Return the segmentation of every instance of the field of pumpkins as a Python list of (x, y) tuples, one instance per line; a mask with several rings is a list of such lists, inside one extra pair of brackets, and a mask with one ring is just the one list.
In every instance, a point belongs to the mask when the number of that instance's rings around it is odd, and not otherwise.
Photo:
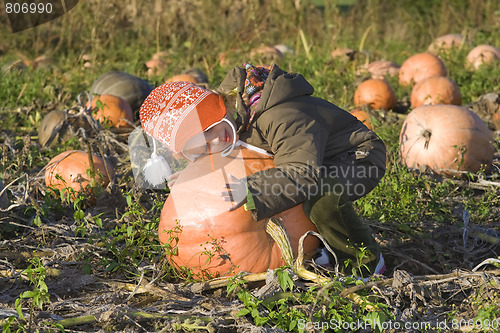
[[(9, 31), (9, 18), (1, 16), (0, 63), (0, 324), (5, 332), (145, 332), (306, 332), (353, 331), (400, 332), (420, 331), (471, 331), (499, 327), (500, 225), (500, 35), (500, 8), (494, 0), (477, 5), (424, 3), (445, 15), (464, 15), (463, 23), (446, 20), (410, 1), (402, 1), (401, 8), (355, 0), (333, 6), (327, 1), (264, 2), (252, 1), (201, 5), (198, 0), (175, 2), (116, 1), (80, 3), (55, 20), (17, 33)], [(219, 200), (228, 174), (239, 178), (274, 166), (271, 156), (239, 146), (228, 157), (202, 157), (179, 174), (180, 187), (146, 185), (142, 165), (156, 149), (141, 129), (138, 109), (155, 88), (165, 83), (185, 81), (214, 91), (230, 69), (246, 62), (258, 65), (276, 64), (288, 71), (302, 74), (315, 89), (314, 95), (328, 100), (355, 116), (383, 140), (387, 148), (387, 168), (384, 178), (372, 192), (353, 203), (356, 211), (373, 232), (384, 253), (387, 271), (363, 283), (310, 260), (322, 241), (299, 205), (270, 218), (256, 222), (245, 208), (230, 209), (232, 203)], [(427, 24), (425, 28), (409, 21), (409, 17)], [(353, 326), (353, 322), (368, 322), (371, 327)], [(167, 158), (168, 152), (159, 147), (158, 154)], [(257, 6), (262, 17), (254, 17)]]

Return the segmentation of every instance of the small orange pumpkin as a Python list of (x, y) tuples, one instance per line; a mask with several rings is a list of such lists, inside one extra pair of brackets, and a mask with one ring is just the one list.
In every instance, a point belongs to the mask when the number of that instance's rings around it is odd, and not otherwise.
[(134, 117), (133, 112), (130, 106), (123, 98), (114, 95), (106, 94), (95, 96), (90, 103), (87, 103), (87, 108), (90, 108), (95, 111), (91, 115), (102, 124), (107, 124), (113, 127), (120, 128), (133, 127)]
[(351, 109), (350, 113), (363, 123), (367, 128), (373, 131), (374, 130), (373, 126), (371, 122), (370, 116), (367, 111), (366, 111), (361, 108), (357, 108), (352, 110)]
[[(51, 159), (45, 170), (45, 183), (47, 187), (52, 187), (61, 190), (71, 188), (75, 191), (81, 193), (90, 194), (90, 181), (88, 173), (90, 167), (88, 153), (84, 151), (75, 150), (71, 150), (62, 153)], [(95, 178), (98, 183), (104, 187), (108, 185), (110, 181), (114, 176), (114, 169), (109, 162), (105, 162), (99, 156), (93, 155), (92, 157), (95, 173)]]
[(466, 64), (468, 68), (474, 69), (478, 69), (481, 65), (486, 64), (490, 64), (496, 61), (500, 60), (500, 49), (488, 44), (484, 44), (474, 47), (467, 55), (466, 60)]
[(477, 114), (466, 108), (453, 105), (425, 105), (416, 108), (409, 113), (403, 124), (399, 139), (401, 156), (404, 164), (411, 169), (423, 171), (430, 169), (434, 172), (446, 176), (453, 176), (458, 174), (462, 171), (477, 172), (482, 169), (488, 171), (493, 161), (494, 147), (492, 143), (493, 139), (491, 132)]
[[(223, 200), (220, 195), (230, 175), (240, 178), (274, 166), (272, 158), (251, 150), (237, 148), (225, 159), (219, 155), (205, 156), (187, 166), (181, 173), (165, 202), (161, 215), (159, 227), (159, 241), (172, 252), (166, 257), (174, 267), (191, 269), (196, 278), (201, 278), (233, 275), (243, 271), (254, 273), (259, 273), (286, 265), (278, 246), (266, 231), (266, 220), (256, 221), (252, 218), (251, 213), (240, 207), (232, 211), (228, 211), (232, 204)], [(294, 254), (297, 255), (298, 239), (309, 230), (317, 231), (315, 227), (304, 214), (301, 204), (279, 214), (278, 215), (290, 238)], [(304, 242), (304, 254), (317, 249), (318, 239), (307, 236)]]
[(369, 79), (362, 82), (357, 88), (354, 94), (354, 102), (355, 106), (368, 106), (374, 109), (383, 109), (388, 110), (393, 109), (396, 103), (396, 99), (394, 91), (390, 84), (384, 80), (380, 79)]
[(416, 54), (406, 59), (401, 66), (399, 72), (399, 83), (403, 86), (408, 86), (413, 85), (424, 79), (435, 76), (447, 76), (447, 68), (441, 59), (434, 55), (428, 52)]
[(420, 81), (412, 88), (411, 97), (411, 104), (413, 108), (423, 105), (436, 104), (448, 104), (461, 105), (462, 101), (461, 91), (455, 81), (447, 77), (437, 76), (435, 77), (431, 77)]

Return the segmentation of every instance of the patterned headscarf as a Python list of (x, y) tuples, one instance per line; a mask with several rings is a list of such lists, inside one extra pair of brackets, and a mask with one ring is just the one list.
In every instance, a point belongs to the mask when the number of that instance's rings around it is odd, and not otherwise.
[(222, 121), (226, 114), (226, 109), (222, 97), (208, 90), (202, 88), (190, 82), (172, 82), (161, 85), (153, 90), (143, 103), (140, 109), (140, 118), (143, 129), (146, 133), (167, 146), (173, 151), (180, 153), (185, 143), (193, 136), (204, 131), (211, 126), (218, 122)]
[(250, 123), (255, 115), (256, 109), (261, 96), (264, 85), (269, 75), (272, 66), (254, 66), (245, 62), (246, 77), (243, 94), (242, 95), (243, 102), (245, 103), (245, 108), (247, 113), (249, 117), (248, 123)]

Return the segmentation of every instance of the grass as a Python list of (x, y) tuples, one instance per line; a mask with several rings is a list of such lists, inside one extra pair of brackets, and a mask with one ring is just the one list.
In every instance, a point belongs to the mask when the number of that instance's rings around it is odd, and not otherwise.
[[(315, 95), (327, 99), (348, 110), (353, 108), (354, 91), (363, 78), (356, 75), (356, 68), (368, 61), (386, 59), (400, 64), (412, 54), (424, 52), (435, 37), (449, 33), (463, 33), (472, 44), (441, 56), (453, 78), (461, 89), (463, 104), (468, 104), (486, 92), (500, 92), (500, 62), (471, 71), (464, 67), (465, 58), (472, 45), (486, 44), (500, 46), (500, 8), (497, 1), (489, 0), (474, 3), (455, 0), (441, 2), (425, 0), (401, 0), (396, 8), (388, 2), (374, 0), (324, 1), (269, 1), (261, 8), (263, 2), (255, 0), (225, 1), (186, 0), (173, 2), (136, 0), (82, 1), (65, 16), (36, 28), (13, 34), (9, 30), (5, 15), (0, 15), (0, 134), (0, 178), (6, 184), (15, 183), (7, 192), (12, 199), (24, 197), (22, 205), (0, 219), (0, 240), (24, 239), (30, 228), (38, 227), (39, 247), (52, 247), (60, 235), (48, 227), (50, 221), (74, 221), (73, 235), (82, 249), (75, 261), (82, 265), (85, 272), (97, 276), (135, 281), (145, 276), (149, 281), (187, 283), (167, 262), (156, 235), (159, 215), (168, 191), (140, 191), (130, 186), (133, 178), (127, 171), (127, 161), (120, 160), (116, 193), (110, 194), (117, 209), (111, 214), (103, 214), (83, 201), (69, 202), (45, 192), (42, 176), (43, 168), (52, 157), (67, 149), (80, 149), (87, 144), (76, 138), (52, 148), (41, 148), (36, 139), (41, 119), (50, 111), (76, 106), (78, 94), (87, 90), (101, 74), (111, 70), (121, 70), (147, 79), (154, 86), (190, 67), (197, 67), (208, 75), (211, 86), (216, 87), (232, 67), (248, 61), (256, 64), (274, 61), (284, 69), (301, 73), (315, 88)], [(384, 235), (388, 238), (396, 236), (403, 242), (419, 242), (434, 237), (428, 225), (459, 230), (464, 227), (463, 210), (467, 211), (475, 225), (496, 230), (499, 215), (498, 191), (493, 188), (480, 190), (460, 185), (455, 181), (409, 171), (402, 164), (398, 154), (400, 129), (404, 116), (390, 113), (374, 116), (375, 132), (387, 143), (388, 163), (385, 177), (376, 189), (356, 203), (356, 208), (365, 219), (394, 229)], [(379, 324), (393, 315), (386, 303), (365, 291), (361, 293), (363, 304), (376, 304), (380, 311), (369, 312), (357, 303), (339, 295), (344, 286), (337, 282), (325, 289), (294, 285), (281, 270), (280, 281), (287, 281), (278, 296), (262, 300), (254, 297), (244, 285), (231, 285), (229, 297), (238, 298), (242, 305), (238, 314), (257, 324), (279, 327), (286, 330), (303, 332), (309, 320), (337, 320), (344, 323), (367, 319)], [(287, 44), (296, 52), (272, 59), (264, 55), (250, 56), (252, 50), (261, 45)], [(157, 51), (168, 52), (166, 72), (147, 77), (145, 63)], [(474, 316), (494, 319), (500, 310), (493, 302), (477, 293)], [(20, 68), (14, 63), (47, 55), (51, 61), (45, 66)], [(400, 102), (408, 101), (410, 90), (399, 85), (395, 77), (388, 78)], [(330, 57), (331, 50), (346, 47), (358, 51), (352, 60)], [(44, 302), (26, 299), (32, 293), (23, 293), (17, 304), (31, 304), (30, 312), (42, 306)], [(20, 319), (10, 319), (5, 325), (22, 328), (28, 324)], [(441, 267), (441, 273), (449, 273), (456, 267), (449, 262)], [(92, 66), (85, 69), (83, 55), (87, 55)], [(220, 62), (222, 52), (226, 55), (227, 62)], [(437, 253), (436, 260), (449, 255)], [(42, 262), (36, 261), (38, 270)]]

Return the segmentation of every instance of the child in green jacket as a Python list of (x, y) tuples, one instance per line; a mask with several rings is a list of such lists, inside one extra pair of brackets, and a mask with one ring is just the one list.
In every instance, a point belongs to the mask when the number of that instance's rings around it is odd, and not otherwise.
[[(242, 202), (256, 220), (263, 220), (301, 203), (306, 214), (336, 254), (341, 263), (346, 262), (361, 275), (380, 274), (385, 270), (384, 261), (379, 247), (370, 230), (361, 220), (352, 207), (352, 202), (370, 192), (378, 183), (385, 173), (386, 153), (385, 145), (378, 136), (346, 111), (327, 101), (313, 96), (314, 89), (302, 75), (285, 72), (275, 65), (268, 67), (260, 67), (244, 64), (230, 71), (217, 90), (217, 94), (186, 83), (174, 83), (160, 86), (145, 101), (140, 112), (142, 126), (147, 133), (191, 161), (201, 154), (214, 153), (229, 154), (237, 141), (260, 148), (273, 155), (276, 167), (258, 172), (232, 184), (225, 199), (243, 191), (246, 197)], [(317, 261), (326, 264), (327, 256), (325, 250)], [(360, 253), (365, 254), (360, 263)]]

